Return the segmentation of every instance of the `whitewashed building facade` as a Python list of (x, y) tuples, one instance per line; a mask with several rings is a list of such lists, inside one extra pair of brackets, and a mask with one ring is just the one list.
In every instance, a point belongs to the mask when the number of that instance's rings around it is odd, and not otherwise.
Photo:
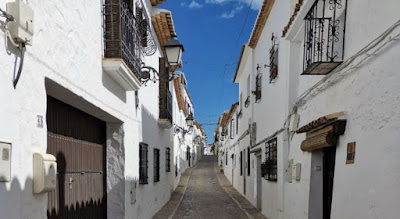
[[(156, 8), (162, 1), (132, 1), (114, 0), (92, 1), (17, 1), (18, 3), (33, 10), (33, 39), (26, 47), (21, 75), (17, 84), (14, 84), (22, 54), (5, 35), (1, 34), (0, 56), (2, 73), (0, 77), (0, 130), (2, 164), (10, 166), (0, 170), (0, 211), (3, 218), (59, 218), (77, 216), (94, 215), (98, 218), (151, 218), (169, 199), (181, 176), (174, 174), (180, 148), (176, 143), (174, 125), (183, 122), (178, 109), (171, 107), (177, 102), (174, 82), (163, 80), (173, 69), (167, 70), (163, 46), (175, 33), (171, 12)], [(34, 173), (33, 153), (52, 154), (57, 160), (57, 186), (54, 191), (34, 194), (32, 190)], [(140, 75), (142, 63), (157, 70), (160, 75), (155, 83), (150, 81), (144, 85)], [(1, 0), (0, 7), (5, 11), (9, 1)], [(160, 27), (160, 21), (165, 19), (169, 21)], [(204, 132), (196, 132), (204, 139)], [(1, 31), (7, 31), (3, 23)], [(186, 170), (183, 164), (179, 172)], [(191, 140), (187, 145), (193, 147)]]
[[(232, 185), (268, 218), (397, 218), (396, 198), (399, 194), (400, 177), (394, 167), (400, 165), (396, 156), (400, 151), (396, 146), (400, 117), (396, 110), (400, 102), (399, 85), (400, 76), (396, 73), (399, 66), (399, 51), (400, 17), (396, 11), (400, 9), (398, 1), (380, 1), (344, 0), (340, 1), (308, 0), (276, 1), (264, 1), (248, 43), (243, 46), (234, 81), (239, 84), (239, 106), (244, 102), (239, 121), (239, 138), (229, 146), (236, 156), (250, 145), (250, 177), (234, 175)], [(227, 178), (231, 180), (230, 165), (223, 168)]]

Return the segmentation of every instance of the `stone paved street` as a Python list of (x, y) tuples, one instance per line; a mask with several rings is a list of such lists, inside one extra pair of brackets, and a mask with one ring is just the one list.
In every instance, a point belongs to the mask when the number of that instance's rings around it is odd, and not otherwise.
[(201, 162), (195, 167), (191, 174), (187, 188), (182, 201), (177, 210), (173, 218), (191, 218), (195, 219), (208, 218), (248, 218), (245, 214), (239, 207), (228, 195), (220, 185), (214, 169), (214, 156), (205, 156)]
[[(214, 168), (216, 156), (204, 156), (202, 160), (192, 169), (187, 186), (187, 188), (184, 194), (181, 202), (174, 213), (172, 218), (199, 219), (205, 218), (210, 219), (214, 218), (217, 219), (248, 218), (247, 216), (230, 196), (225, 191), (221, 186)], [(162, 212), (171, 212), (172, 205), (167, 204), (154, 218), (168, 218), (168, 216)]]

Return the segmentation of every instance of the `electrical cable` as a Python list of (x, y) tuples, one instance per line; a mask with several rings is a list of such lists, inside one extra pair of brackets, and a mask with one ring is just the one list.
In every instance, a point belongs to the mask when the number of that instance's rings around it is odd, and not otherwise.
[(25, 44), (23, 43), (21, 43), (20, 46), (21, 55), (20, 60), (19, 67), (16, 77), (14, 77), (13, 83), (14, 89), (15, 89), (17, 85), (20, 78), (23, 66), (25, 50)]

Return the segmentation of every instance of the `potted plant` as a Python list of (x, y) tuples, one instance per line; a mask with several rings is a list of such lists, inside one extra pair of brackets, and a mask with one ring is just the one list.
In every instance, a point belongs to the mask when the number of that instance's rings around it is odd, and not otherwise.
[(262, 177), (266, 177), (267, 180), (268, 178), (268, 176), (272, 174), (273, 168), (275, 163), (276, 163), (274, 159), (266, 159), (265, 162), (261, 163), (261, 173)]

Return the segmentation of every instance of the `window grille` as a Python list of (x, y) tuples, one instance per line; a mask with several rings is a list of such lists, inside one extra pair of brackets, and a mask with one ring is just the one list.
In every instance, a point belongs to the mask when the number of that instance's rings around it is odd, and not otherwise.
[(257, 70), (256, 83), (255, 98), (256, 102), (259, 102), (261, 98), (262, 93), (261, 89), (262, 83), (262, 76), (260, 70), (261, 67), (258, 64), (257, 66)]
[(278, 75), (278, 44), (276, 44), (276, 35), (275, 37), (273, 33), (271, 39), (272, 42), (270, 52), (270, 83), (272, 83)]
[(247, 150), (247, 175), (250, 176), (250, 171), (251, 173), (250, 168), (250, 147), (248, 147)]
[(346, 16), (347, 0), (315, 0), (314, 4), (308, 12), (305, 18), (304, 52), (303, 57), (303, 74), (310, 75), (326, 75), (343, 62), (344, 55)]
[(239, 159), (240, 165), (240, 176), (244, 175), (243, 174), (243, 150), (242, 152), (241, 150)]
[(140, 161), (139, 168), (139, 183), (142, 184), (148, 184), (148, 145), (144, 143), (140, 143), (139, 154), (139, 163)]
[(171, 172), (170, 157), (170, 148), (166, 148), (166, 172)]
[(154, 157), (153, 159), (154, 165), (154, 182), (159, 182), (160, 180), (160, 150), (158, 149), (154, 149), (154, 154), (153, 152)]
[(267, 142), (266, 143), (266, 148), (265, 146), (266, 151), (265, 152), (266, 162), (268, 163), (270, 170), (265, 176), (267, 180), (272, 181), (277, 181), (277, 138), (275, 138)]
[(234, 137), (234, 119), (231, 119), (230, 128), (230, 138), (233, 139)]

